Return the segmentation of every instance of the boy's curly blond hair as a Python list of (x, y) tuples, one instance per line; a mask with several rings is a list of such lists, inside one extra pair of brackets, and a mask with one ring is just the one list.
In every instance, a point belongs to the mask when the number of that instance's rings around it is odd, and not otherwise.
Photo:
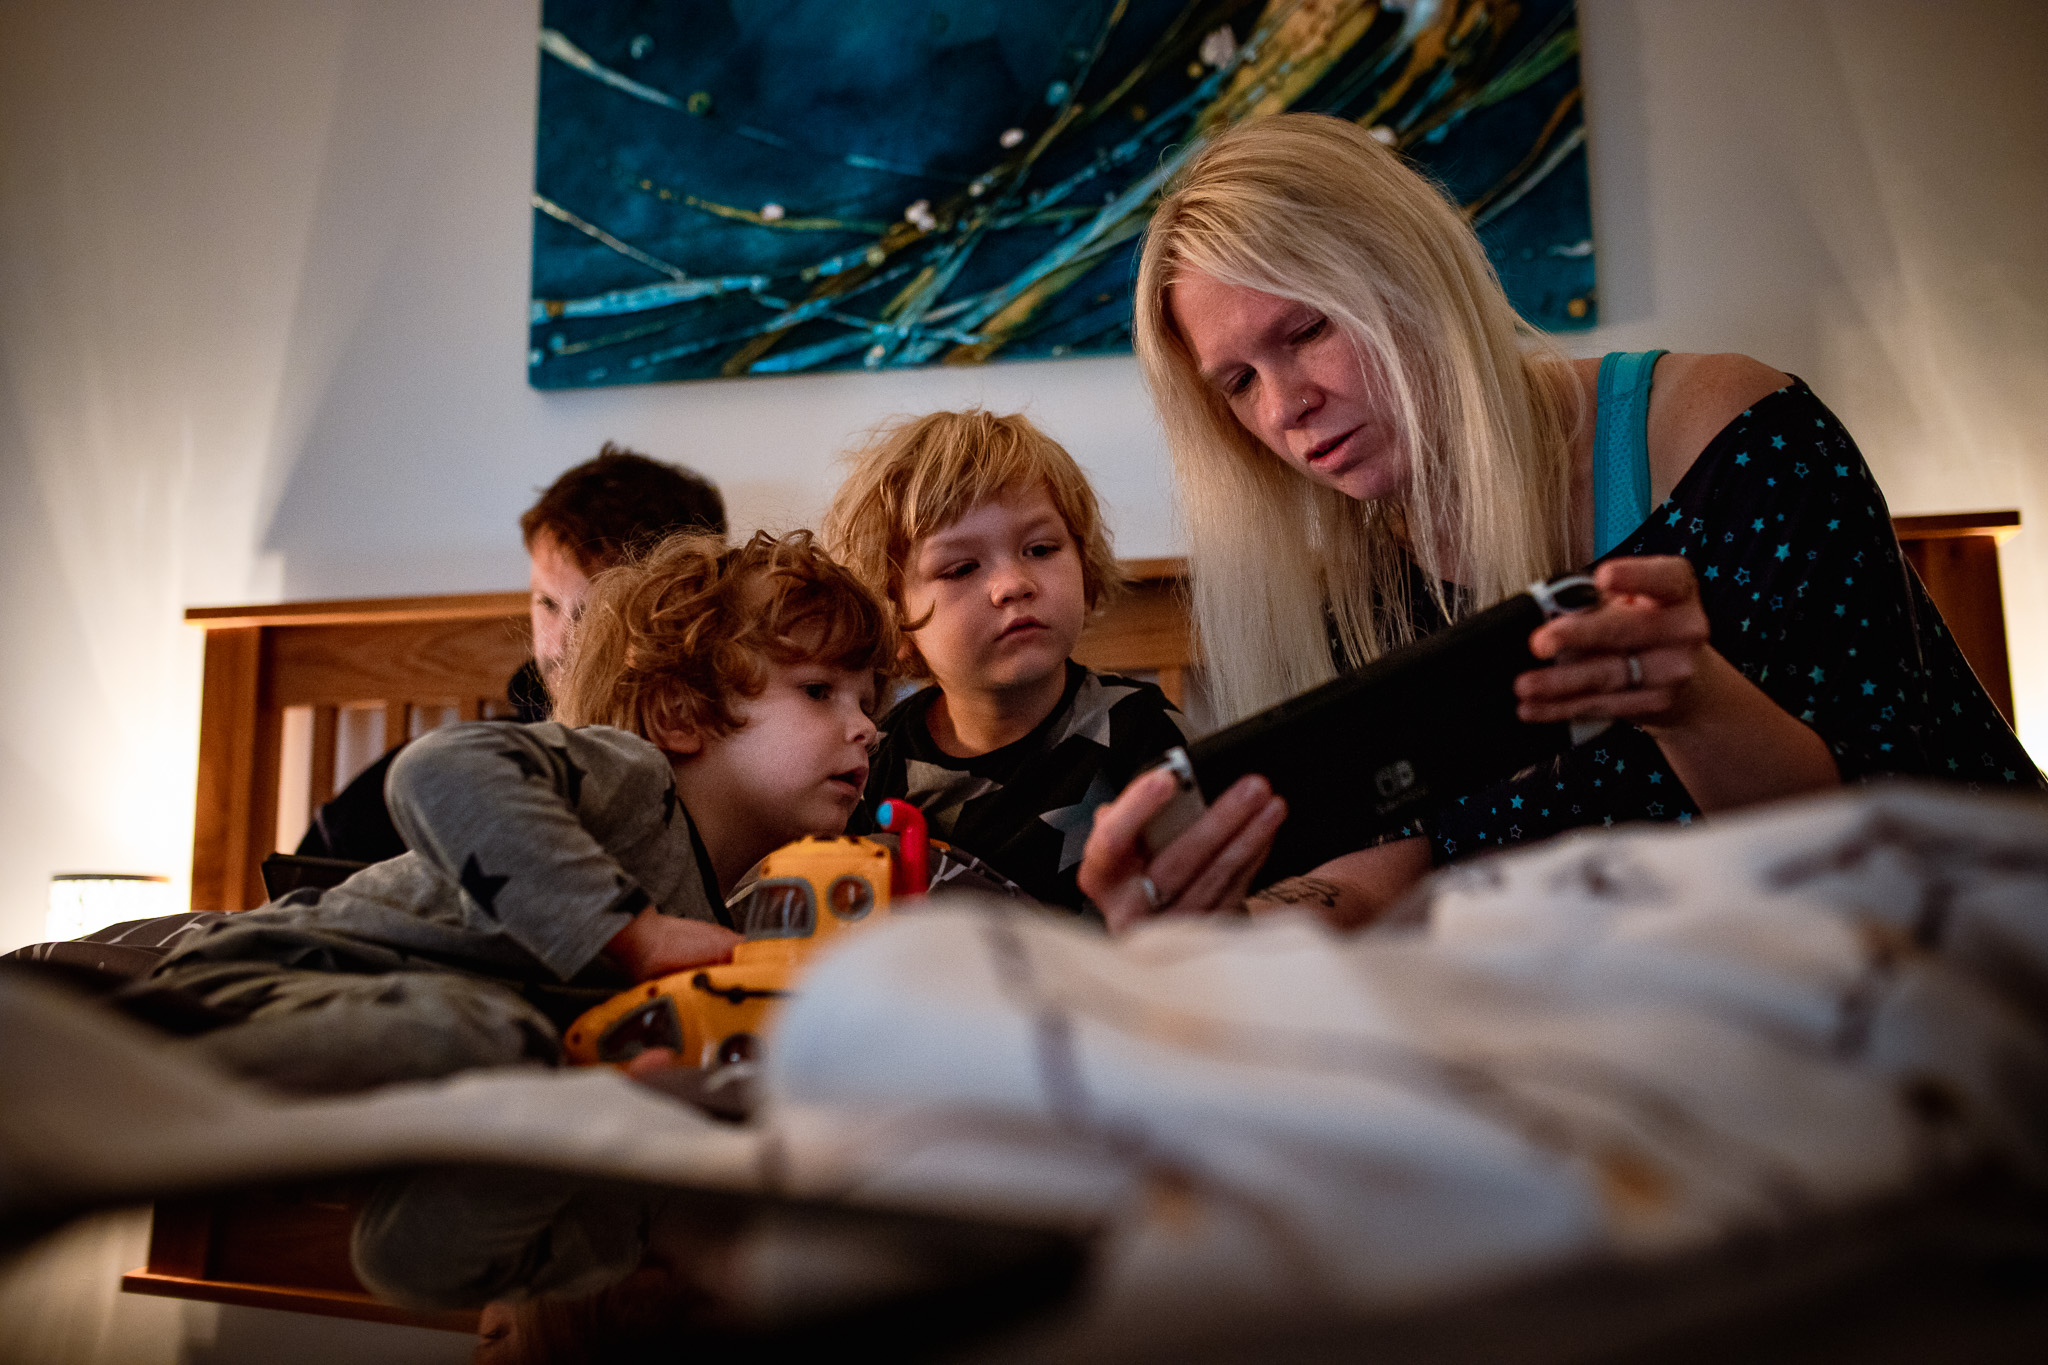
[[(916, 545), (982, 504), (1013, 491), (1042, 485), (1075, 541), (1081, 563), (1086, 604), (1091, 611), (1107, 603), (1123, 585), (1093, 488), (1069, 453), (1021, 414), (999, 415), (980, 409), (936, 412), (887, 424), (844, 457), (849, 469), (823, 521), (821, 536), (833, 556), (893, 605), (898, 629), (912, 633), (924, 623), (906, 621), (903, 584)], [(905, 662), (926, 672), (912, 645)]]
[(555, 703), (554, 718), (566, 725), (605, 724), (629, 730), (653, 741), (665, 731), (690, 731), (708, 738), (730, 734), (742, 725), (734, 704), (761, 694), (770, 664), (820, 663), (850, 671), (886, 673), (898, 652), (894, 614), (858, 579), (827, 556), (807, 530), (776, 537), (759, 531), (744, 545), (727, 550), (718, 537), (686, 531), (664, 539), (644, 556), (596, 576), (574, 631)]

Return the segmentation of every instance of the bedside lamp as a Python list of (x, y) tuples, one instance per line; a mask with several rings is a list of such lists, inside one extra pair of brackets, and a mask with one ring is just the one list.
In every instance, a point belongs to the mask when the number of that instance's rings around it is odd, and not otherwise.
[(112, 924), (174, 913), (169, 878), (162, 875), (88, 872), (52, 875), (45, 932), (47, 942), (74, 939)]

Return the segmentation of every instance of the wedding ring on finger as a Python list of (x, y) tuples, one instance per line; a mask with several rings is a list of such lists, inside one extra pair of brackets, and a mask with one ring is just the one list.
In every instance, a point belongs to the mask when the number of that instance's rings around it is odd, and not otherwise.
[(1164, 907), (1156, 885), (1149, 876), (1140, 874), (1137, 879), (1139, 887), (1147, 902), (1150, 912), (1156, 914)]
[(1627, 676), (1626, 686), (1628, 690), (1640, 689), (1644, 682), (1644, 673), (1638, 656), (1632, 653), (1625, 657)]

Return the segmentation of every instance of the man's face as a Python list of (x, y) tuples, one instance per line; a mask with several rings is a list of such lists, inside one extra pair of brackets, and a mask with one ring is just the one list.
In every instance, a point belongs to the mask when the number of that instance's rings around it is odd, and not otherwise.
[(530, 612), (534, 654), (547, 687), (553, 692), (563, 661), (571, 625), (579, 615), (590, 585), (590, 578), (550, 531), (544, 528), (536, 532), (530, 544)]

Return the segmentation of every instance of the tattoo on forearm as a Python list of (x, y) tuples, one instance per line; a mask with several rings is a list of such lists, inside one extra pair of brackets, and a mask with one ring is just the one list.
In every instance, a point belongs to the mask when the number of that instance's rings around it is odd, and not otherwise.
[(1339, 885), (1326, 879), (1304, 875), (1280, 881), (1257, 893), (1250, 899), (1285, 905), (1309, 905), (1327, 909), (1335, 909), (1342, 891)]

